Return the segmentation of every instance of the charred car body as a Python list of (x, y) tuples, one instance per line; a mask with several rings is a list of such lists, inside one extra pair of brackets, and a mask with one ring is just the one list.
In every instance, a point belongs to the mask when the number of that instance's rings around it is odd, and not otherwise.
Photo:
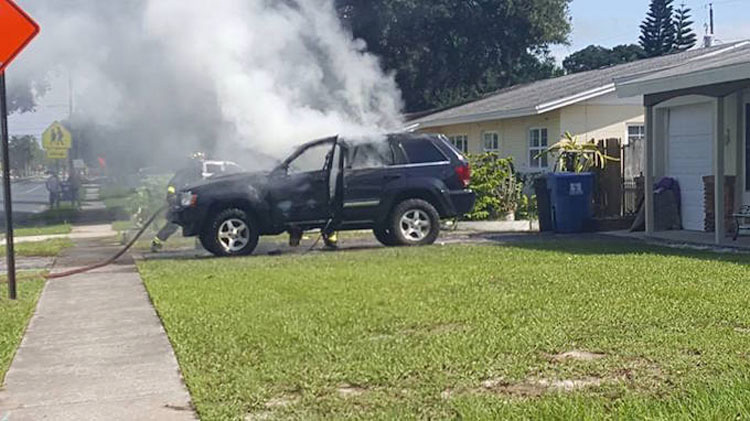
[(170, 212), (170, 220), (183, 227), (184, 236), (198, 236), (203, 246), (216, 256), (236, 256), (252, 254), (261, 235), (276, 235), (293, 230), (351, 230), (372, 229), (377, 239), (386, 246), (432, 244), (439, 236), (441, 219), (456, 217), (469, 212), (474, 207), (475, 193), (469, 189), (470, 169), (466, 158), (441, 135), (395, 134), (371, 140), (348, 140), (337, 137), (319, 140), (304, 145), (269, 173), (245, 173), (216, 177), (183, 189)]

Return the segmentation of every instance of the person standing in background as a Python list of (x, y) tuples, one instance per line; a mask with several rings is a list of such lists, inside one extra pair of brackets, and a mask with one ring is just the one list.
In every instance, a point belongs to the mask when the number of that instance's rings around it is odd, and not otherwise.
[(68, 178), (68, 182), (70, 190), (70, 196), (71, 204), (76, 207), (81, 205), (80, 192), (81, 184), (81, 179), (80, 175), (76, 169), (72, 169)]
[(50, 171), (48, 173), (49, 177), (47, 179), (45, 184), (47, 189), (49, 193), (49, 199), (50, 209), (55, 208), (59, 208), (60, 193), (61, 189), (61, 184), (57, 174)]

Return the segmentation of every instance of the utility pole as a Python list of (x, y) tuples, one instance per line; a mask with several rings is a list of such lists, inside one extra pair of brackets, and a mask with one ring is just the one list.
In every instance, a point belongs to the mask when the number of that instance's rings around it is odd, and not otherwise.
[(13, 221), (11, 195), (10, 167), (9, 150), (8, 114), (6, 88), (5, 72), (0, 73), (0, 127), (2, 131), (2, 158), (4, 205), (6, 233), (6, 249), (7, 271), (9, 290), (9, 298), (14, 301), (17, 296), (14, 245)]
[(71, 73), (69, 69), (68, 74), (68, 89), (69, 87), (68, 96), (68, 103), (69, 119), (71, 119), (73, 114), (74, 105), (73, 94), (73, 86), (72, 71)]
[[(68, 70), (68, 109), (69, 113), (68, 118), (68, 130), (72, 130), (73, 102), (73, 83), (72, 74), (69, 68)], [(76, 148), (74, 144), (70, 151), (68, 158), (68, 172), (69, 176), (73, 174), (74, 168), (74, 159), (78, 158), (76, 157)]]
[(2, 154), (2, 163), (4, 195), (4, 203), (6, 223), (6, 249), (9, 296), (11, 300), (17, 299), (14, 245), (13, 216), (12, 211), (9, 148), (8, 113), (5, 70), (13, 60), (31, 41), (40, 31), (39, 25), (11, 0), (0, 0), (0, 28), (2, 28), (2, 46), (0, 54), (0, 135)]
[(709, 23), (706, 29), (706, 34), (704, 37), (704, 48), (711, 47), (713, 44), (715, 31), (714, 33), (714, 16), (713, 3), (709, 3)]

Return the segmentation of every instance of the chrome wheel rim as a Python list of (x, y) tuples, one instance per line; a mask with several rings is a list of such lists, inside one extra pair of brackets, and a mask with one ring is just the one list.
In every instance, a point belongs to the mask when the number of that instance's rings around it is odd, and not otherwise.
[(228, 219), (221, 224), (218, 233), (218, 237), (219, 243), (224, 250), (229, 253), (234, 253), (240, 251), (250, 243), (250, 229), (246, 223), (239, 219)]
[(427, 237), (431, 230), (431, 222), (428, 214), (422, 210), (418, 209), (412, 209), (405, 212), (402, 216), (400, 220), (399, 226), (402, 234), (405, 239), (411, 242), (417, 242), (421, 241)]

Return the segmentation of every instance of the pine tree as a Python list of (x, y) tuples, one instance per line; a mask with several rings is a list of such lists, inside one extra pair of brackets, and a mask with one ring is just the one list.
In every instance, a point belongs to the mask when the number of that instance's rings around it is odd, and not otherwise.
[(652, 0), (649, 7), (649, 11), (645, 20), (641, 25), (641, 30), (640, 43), (648, 57), (657, 57), (673, 52), (676, 37), (673, 17), (674, 13), (672, 4), (674, 0)]
[(697, 42), (697, 37), (692, 28), (693, 22), (690, 15), (691, 9), (689, 8), (684, 3), (675, 11), (674, 27), (675, 25), (675, 37), (674, 48), (675, 52), (681, 52), (686, 51), (694, 47)]

